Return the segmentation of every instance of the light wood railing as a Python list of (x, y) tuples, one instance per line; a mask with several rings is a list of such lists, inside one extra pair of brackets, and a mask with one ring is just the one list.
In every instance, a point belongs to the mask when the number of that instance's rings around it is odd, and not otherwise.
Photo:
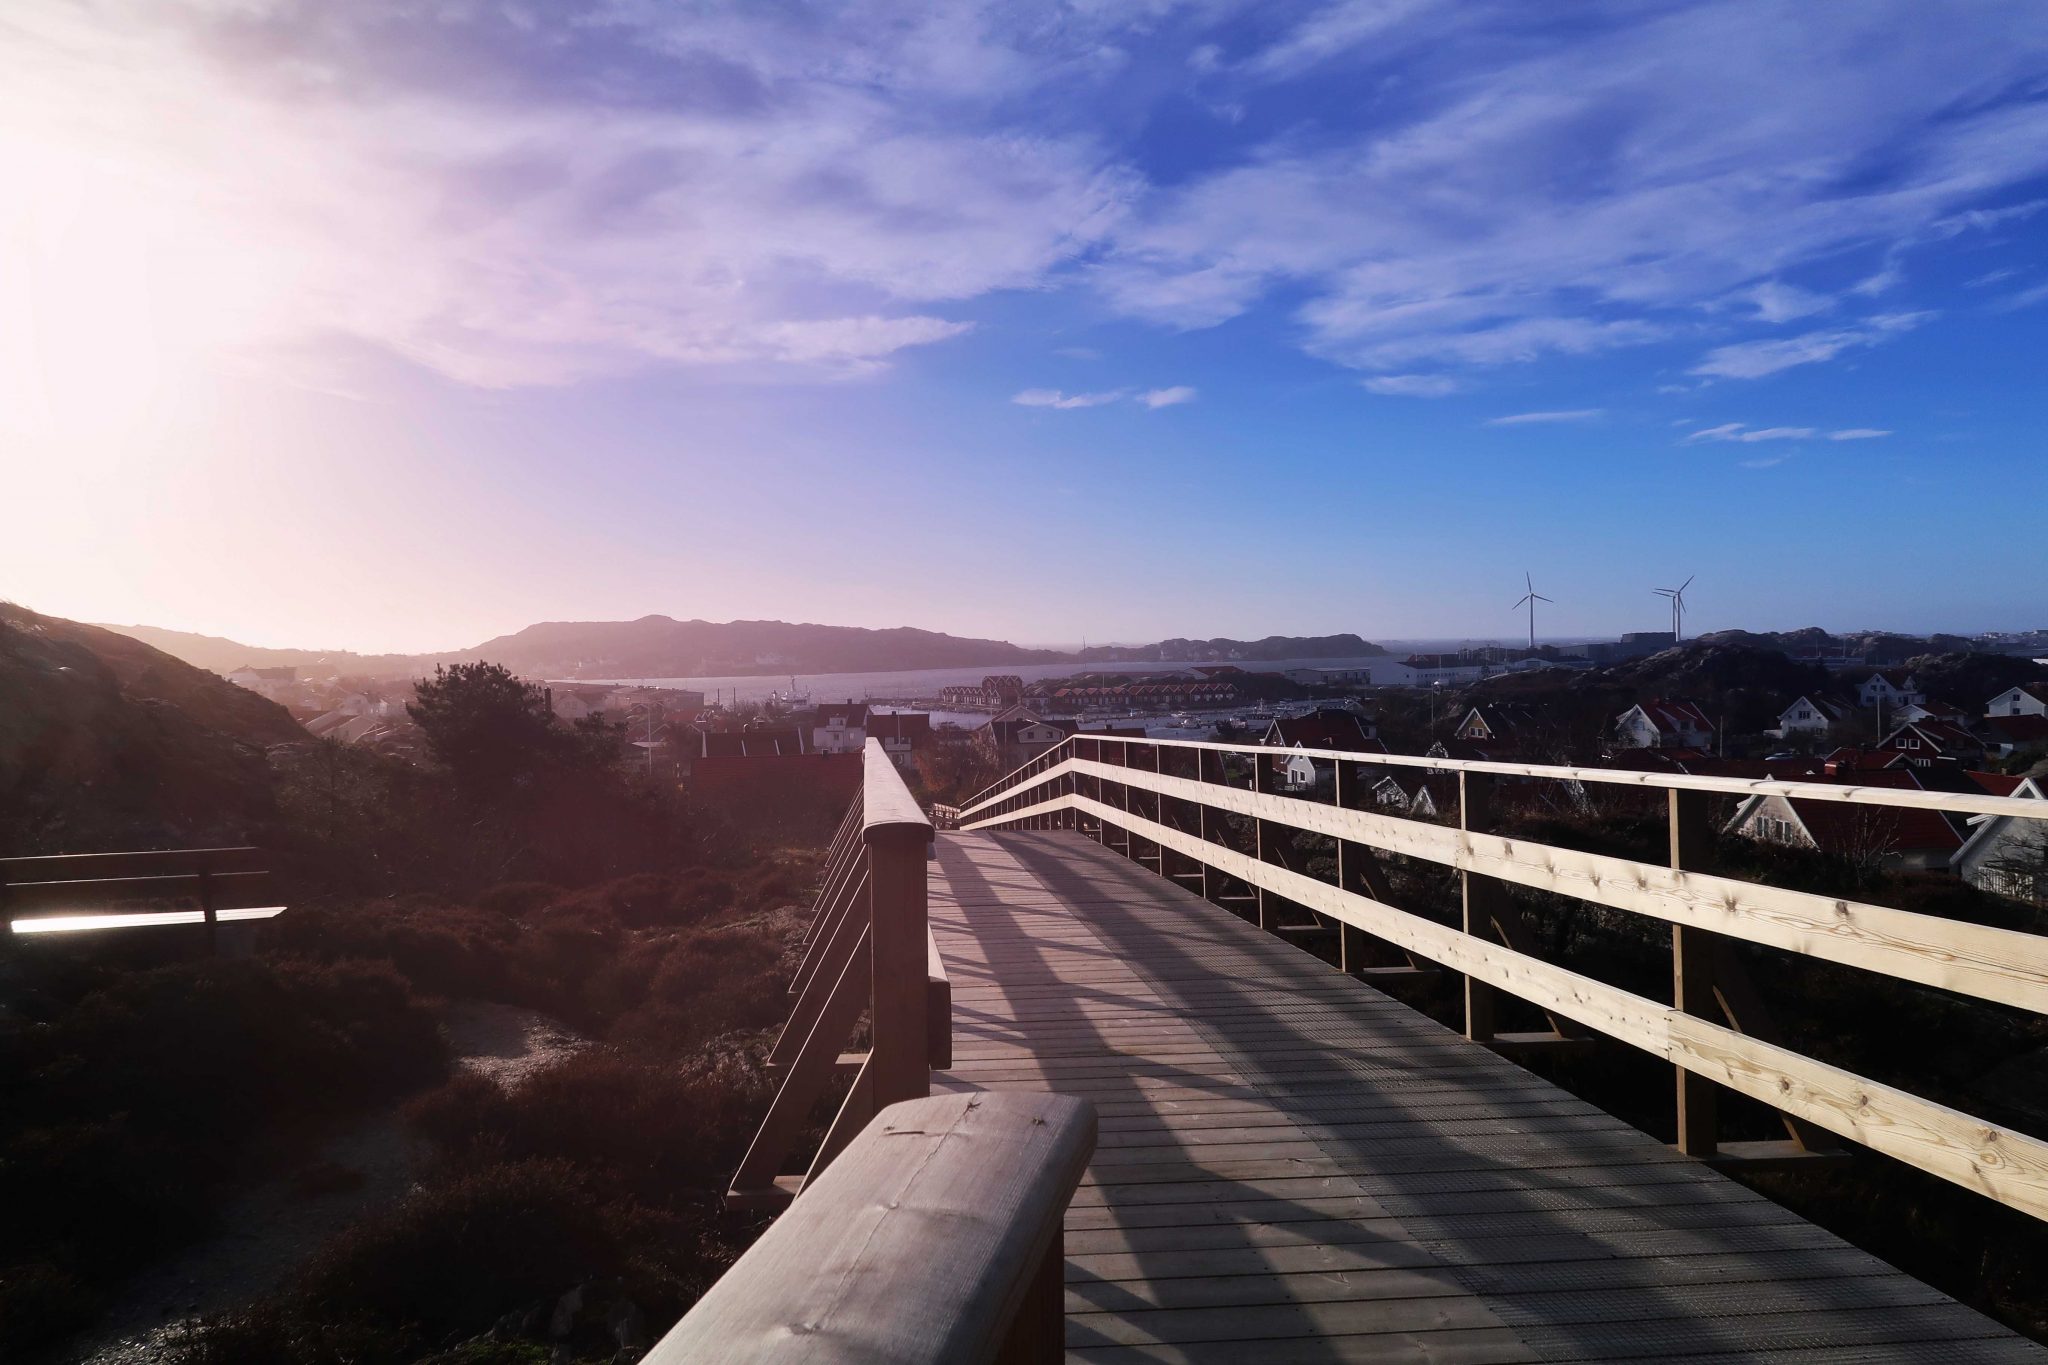
[[(780, 1208), (829, 1165), (881, 1108), (929, 1095), (929, 1070), (950, 1066), (950, 985), (928, 926), (926, 880), (932, 828), (877, 739), (866, 744), (862, 785), (831, 842), (801, 965), (791, 985), (792, 1013), (767, 1060), (780, 1079), (779, 1089), (727, 1192), (726, 1203), (733, 1208)], [(851, 1084), (807, 1171), (782, 1171), (831, 1079), (851, 1075)], [(864, 1012), (871, 1042), (866, 1053), (844, 1053)]]
[[(1913, 790), (1640, 773), (1615, 770), (1076, 735), (1008, 775), (961, 808), (961, 829), (1078, 829), (1281, 934), (1335, 936), (1339, 968), (1364, 976), (1414, 974), (1436, 964), (1462, 975), (1466, 1036), (1504, 1049), (1577, 1046), (1599, 1033), (1671, 1062), (1676, 1074), (1679, 1147), (1702, 1157), (1781, 1159), (1824, 1150), (1842, 1136), (2038, 1217), (2048, 1217), (2048, 1144), (1805, 1055), (1787, 1046), (1729, 948), (1736, 939), (2038, 1013), (2048, 1013), (2048, 938), (1715, 875), (1708, 868), (1713, 796), (1771, 796), (2048, 820), (2048, 802)], [(1669, 817), (1667, 866), (1513, 839), (1493, 832), (1495, 796), (1514, 780), (1662, 789)], [(1630, 992), (1541, 958), (1509, 888), (1535, 889), (1671, 924), (1673, 1004)], [(1456, 776), (1459, 796), (1455, 829), (1372, 810), (1367, 771), (1418, 767)], [(1452, 926), (1393, 905), (1385, 854), (1454, 869), (1461, 886), (1460, 922)], [(1788, 1128), (1789, 1143), (1717, 1143), (1714, 1109), (1719, 1086), (1776, 1107)], [(1494, 1028), (1498, 992), (1535, 1003), (1551, 1022), (1545, 1034), (1502, 1034)], [(1276, 763), (1305, 757), (1319, 768), (1318, 797), (1279, 793)], [(1300, 835), (1335, 841), (1335, 878), (1310, 873)], [(1367, 968), (1365, 951), (1374, 939), (1407, 955), (1409, 967)]]
[(1087, 1101), (1048, 1093), (937, 1095), (886, 1107), (645, 1358), (649, 1365), (808, 1363), (815, 1365), (1016, 1365), (1060, 1359), (1063, 1353), (1063, 1214), (1095, 1146), (1096, 1116)]

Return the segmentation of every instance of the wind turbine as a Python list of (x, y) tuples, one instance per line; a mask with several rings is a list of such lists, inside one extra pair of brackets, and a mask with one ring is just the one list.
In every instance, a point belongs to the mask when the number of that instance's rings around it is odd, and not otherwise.
[(1683, 593), (1697, 575), (1691, 575), (1678, 588), (1661, 588), (1653, 590), (1658, 595), (1666, 596), (1671, 602), (1674, 643), (1682, 642), (1682, 617), (1684, 609)]
[(1529, 620), (1529, 648), (1532, 653), (1536, 650), (1535, 620), (1536, 602), (1554, 603), (1553, 600), (1534, 592), (1531, 576), (1525, 571), (1526, 596), (1515, 604), (1512, 609), (1519, 609), (1526, 604), (1528, 608)]

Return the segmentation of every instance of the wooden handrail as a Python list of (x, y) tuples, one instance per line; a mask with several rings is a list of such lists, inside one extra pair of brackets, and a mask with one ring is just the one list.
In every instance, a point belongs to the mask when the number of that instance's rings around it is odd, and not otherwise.
[[(1251, 784), (1226, 782), (1221, 756), (1276, 757), (1274, 748), (1138, 740), (1094, 741), (1078, 736), (1026, 766), (1032, 770), (963, 823), (963, 828), (1079, 828), (1170, 876), (1169, 857), (1197, 865), (1204, 897), (1221, 901), (1223, 879), (1244, 885), (1260, 925), (1280, 929), (1268, 906), (1298, 906), (1292, 930), (1324, 928), (1343, 936), (1345, 970), (1352, 970), (1350, 934), (1365, 935), (1464, 975), (1467, 1037), (1504, 1046), (1578, 1042), (1587, 1029), (1653, 1053), (1676, 1069), (1682, 1149), (1715, 1156), (1711, 1095), (1719, 1085), (1776, 1106), (1801, 1149), (1837, 1133), (2041, 1218), (2048, 1218), (2048, 1144), (1797, 1053), (1776, 1037), (1763, 1002), (1725, 946), (1742, 940), (2048, 1015), (2048, 938), (1717, 876), (1700, 870), (1707, 831), (1705, 796), (1687, 780), (1647, 774), (1669, 792), (1671, 849), (1668, 863), (1654, 864), (1502, 837), (1488, 830), (1481, 789), (1495, 769), (1551, 775), (1573, 771), (1523, 765), (1463, 764), (1455, 829), (1356, 807), (1360, 786), (1345, 770), (1384, 764), (1388, 755), (1303, 750), (1337, 765), (1336, 804), (1270, 792), (1256, 761)], [(1506, 891), (1524, 887), (1667, 921), (1673, 931), (1673, 1006), (1543, 961)], [(1457, 927), (1391, 905), (1380, 853), (1453, 868), (1465, 886), (1465, 919)], [(1553, 1018), (1553, 1035), (1495, 1035), (1492, 993), (1519, 995)], [(1311, 874), (1293, 841), (1296, 832), (1336, 841), (1337, 881)], [(1250, 823), (1250, 852), (1220, 841), (1224, 816)], [(1162, 770), (1161, 754), (1194, 750), (1193, 776)], [(2048, 819), (2048, 802), (2006, 801), (1999, 812)], [(1803, 800), (1827, 788), (1770, 783)], [(1874, 789), (1869, 797), (1909, 795)]]
[(1065, 1208), (1095, 1147), (1096, 1121), (1092, 1105), (1073, 1097), (1029, 1092), (953, 1094), (900, 1103), (884, 1109), (791, 1209), (782, 1215), (644, 1358), (651, 1365), (781, 1365), (798, 1361), (814, 1365), (969, 1365), (1058, 1359), (1062, 1349), (1061, 1229)]
[(1283, 750), (1268, 746), (1144, 738), (1103, 739), (1083, 733), (1072, 735), (986, 787), (957, 812), (962, 828), (970, 824), (975, 813), (997, 802), (1032, 777), (1089, 742), (1145, 746), (1153, 749), (1208, 751), (1224, 754), (1298, 757), (1452, 773), (1473, 773), (1739, 796), (1765, 796), (2048, 820), (2048, 803), (2022, 798), (1811, 782), (1641, 772), (1610, 768), (1515, 763), (1487, 760), (1459, 760), (1419, 755), (1291, 747)]
[[(767, 1059), (782, 1081), (726, 1195), (728, 1207), (782, 1208), (830, 1165), (881, 1108), (929, 1095), (931, 1069), (950, 1064), (950, 985), (929, 931), (926, 897), (927, 857), (933, 829), (878, 740), (869, 739), (864, 755), (862, 785), (830, 846), (802, 961), (791, 987), (792, 1014)], [(851, 1085), (806, 1173), (782, 1170), (832, 1076), (851, 1068)], [(869, 1019), (870, 1047), (865, 1054), (843, 1054), (863, 1011)]]

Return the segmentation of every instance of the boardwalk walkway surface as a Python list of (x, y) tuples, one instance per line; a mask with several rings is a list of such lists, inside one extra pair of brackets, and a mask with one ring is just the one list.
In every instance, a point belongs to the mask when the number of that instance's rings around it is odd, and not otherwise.
[(2048, 1351), (1192, 893), (1074, 833), (941, 834), (931, 877), (931, 925), (953, 981), (954, 1067), (933, 1077), (937, 1089), (1047, 1089), (1090, 1097), (1100, 1113), (1100, 1146), (1066, 1219), (1068, 1358), (1088, 1361), (1489, 1363), (1586, 1360), (1844, 1365), (1848, 1362), (2048, 1362)]

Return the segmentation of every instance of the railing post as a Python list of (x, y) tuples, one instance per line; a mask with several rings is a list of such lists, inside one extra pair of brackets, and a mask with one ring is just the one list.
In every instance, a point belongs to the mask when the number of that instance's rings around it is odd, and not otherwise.
[[(1197, 750), (1197, 780), (1205, 784), (1222, 781), (1222, 758), (1219, 753), (1206, 749)], [(1213, 902), (1215, 898), (1215, 878), (1206, 856), (1200, 863), (1200, 892), (1204, 899)], [(1205, 800), (1197, 804), (1197, 833), (1205, 844), (1211, 841), (1211, 808)]]
[[(1337, 883), (1340, 889), (1350, 892), (1366, 889), (1366, 873), (1372, 855), (1349, 840), (1339, 839), (1337, 843)], [(1340, 922), (1339, 943), (1339, 969), (1348, 975), (1366, 966), (1365, 951), (1367, 937), (1363, 931), (1346, 922)], [(1333, 788), (1333, 801), (1339, 809), (1353, 808), (1356, 800), (1356, 765), (1340, 759), (1336, 761)], [(1368, 894), (1377, 892), (1373, 887)]]
[[(1272, 783), (1266, 757), (1262, 754), (1255, 754), (1252, 759), (1251, 790), (1263, 795), (1271, 790)], [(1254, 887), (1255, 913), (1256, 922), (1261, 929), (1271, 930), (1272, 925), (1269, 910), (1269, 895), (1263, 887)], [(1268, 861), (1268, 839), (1265, 820), (1254, 817), (1254, 857), (1262, 864)]]
[(218, 908), (212, 876), (211, 859), (202, 853), (197, 868), (199, 898), (206, 931), (207, 953), (210, 958), (218, 958), (220, 954)]
[[(1467, 935), (1482, 939), (1492, 939), (1492, 918), (1502, 893), (1497, 881), (1461, 870), (1462, 928)], [(1496, 1000), (1493, 988), (1466, 975), (1463, 982), (1466, 1036), (1473, 1041), (1488, 1041), (1495, 1035)], [(1490, 820), (1491, 777), (1463, 770), (1459, 771), (1459, 807), (1461, 832), (1469, 833)]]
[[(1674, 1009), (1692, 1016), (1714, 1018), (1719, 1012), (1714, 992), (1714, 962), (1719, 950), (1718, 936), (1704, 929), (1674, 924), (1672, 934)], [(1676, 1066), (1676, 1121), (1678, 1150), (1700, 1158), (1711, 1158), (1716, 1152), (1716, 1087), (1712, 1081), (1682, 1066)], [(1708, 866), (1713, 840), (1707, 793), (1668, 790), (1669, 862), (1674, 870), (1704, 870)]]
[(872, 1044), (869, 1062), (875, 1109), (929, 1095), (930, 1052), (926, 993), (928, 913), (926, 848), (932, 831), (912, 806), (906, 813), (917, 818), (895, 822), (872, 801), (865, 814), (869, 822), (864, 832), (869, 873), (872, 992), (870, 1006)]

